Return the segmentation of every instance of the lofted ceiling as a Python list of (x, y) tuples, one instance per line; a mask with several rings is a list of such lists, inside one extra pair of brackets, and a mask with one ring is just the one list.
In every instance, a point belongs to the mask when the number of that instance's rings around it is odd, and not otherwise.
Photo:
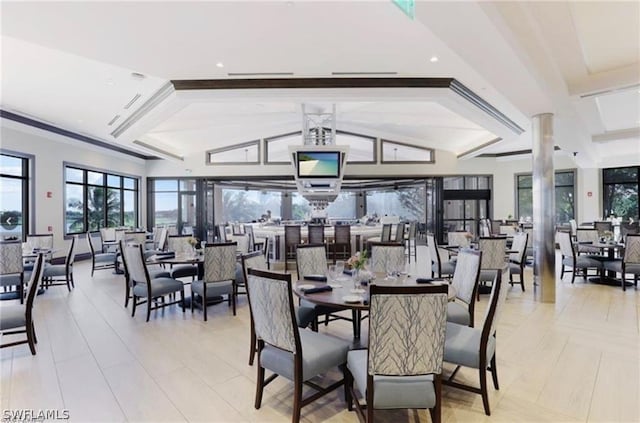
[[(203, 151), (301, 129), (301, 104), (316, 110), (327, 110), (336, 104), (338, 129), (460, 153), (475, 149), (499, 137), (502, 141), (475, 152), (495, 154), (532, 148), (528, 117), (539, 111), (556, 112), (557, 142), (564, 151), (586, 151), (584, 166), (640, 162), (640, 122), (639, 7), (637, 2), (418, 2), (416, 20), (409, 20), (391, 1), (349, 2), (278, 1), (272, 2), (239, 2), (6, 2), (1, 5), (2, 62), (1, 109), (146, 154), (158, 152), (132, 143), (137, 140), (178, 157), (199, 154)], [(412, 94), (391, 90), (355, 94), (346, 90), (328, 90), (243, 92), (173, 91), (169, 81), (195, 79), (346, 77), (453, 77), (526, 131), (522, 135), (512, 132), (459, 97), (420, 91)]]

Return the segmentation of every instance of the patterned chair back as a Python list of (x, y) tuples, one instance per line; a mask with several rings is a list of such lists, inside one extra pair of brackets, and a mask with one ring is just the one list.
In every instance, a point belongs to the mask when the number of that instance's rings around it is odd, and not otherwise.
[(370, 243), (371, 247), (370, 270), (374, 272), (384, 272), (388, 269), (388, 264), (391, 264), (392, 268), (400, 271), (404, 269), (405, 264), (404, 245), (400, 243), (374, 243)]
[(608, 221), (598, 221), (594, 222), (594, 227), (598, 234), (598, 237), (602, 237), (605, 236), (604, 233), (606, 231), (612, 232), (613, 231), (613, 227), (612, 222)]
[(295, 352), (299, 351), (300, 345), (299, 335), (293, 310), (293, 298), (290, 274), (282, 274), (253, 269), (249, 269), (247, 279), (247, 292), (257, 338), (269, 344), (286, 351)]
[(126, 229), (115, 229), (115, 240), (118, 242), (122, 241), (120, 240), (124, 240), (126, 241), (125, 235), (127, 231)]
[(261, 251), (255, 251), (249, 253), (242, 256), (242, 264), (245, 281), (247, 280), (247, 273), (248, 269), (268, 270), (267, 263), (265, 257)]
[(479, 251), (461, 250), (457, 257), (458, 257), (456, 266), (452, 280), (452, 284), (456, 290), (456, 298), (467, 304), (473, 303), (480, 273), (480, 266), (482, 253)]
[(492, 237), (490, 238), (480, 238), (479, 243), (479, 248), (482, 252), (481, 269), (503, 269), (506, 264), (505, 258), (506, 242), (506, 237)]
[(146, 232), (142, 231), (126, 231), (124, 234), (124, 241), (127, 242), (132, 242), (137, 243), (143, 245), (146, 243)]
[(466, 235), (467, 235), (467, 231), (451, 231), (447, 233), (448, 246), (459, 246), (460, 248), (464, 248), (470, 246), (470, 242)]
[(577, 227), (577, 223), (575, 219), (570, 219), (569, 222), (571, 230), (571, 234), (574, 238), (576, 235)]
[(334, 240), (336, 244), (351, 244), (351, 234), (350, 230), (351, 226), (349, 225), (335, 225), (334, 228)]
[(168, 232), (167, 228), (163, 227), (164, 228), (161, 228), (158, 236), (158, 240), (156, 245), (158, 250), (163, 251), (164, 251), (165, 248), (167, 243)]
[(632, 264), (636, 265), (640, 264), (640, 234), (627, 234), (625, 241), (625, 250), (623, 262), (627, 265)]
[(514, 235), (512, 245), (510, 249), (517, 252), (509, 254), (509, 260), (513, 262), (518, 264), (522, 263), (525, 259), (528, 238), (528, 234), (524, 232), (519, 232)]
[(301, 227), (298, 225), (285, 225), (285, 249), (292, 248), (296, 248), (294, 247), (302, 243), (301, 231)]
[(53, 234), (32, 234), (28, 235), (26, 241), (28, 246), (31, 250), (40, 249), (53, 249)]
[(396, 225), (396, 231), (394, 241), (397, 242), (403, 242), (404, 238), (405, 226), (407, 225), (403, 222), (401, 222)]
[(623, 222), (620, 226), (620, 236), (622, 240), (624, 240), (627, 234), (636, 234), (638, 233), (638, 229), (639, 227), (638, 222), (629, 223), (627, 222)]
[(383, 224), (381, 234), (380, 241), (383, 242), (390, 242), (391, 240), (392, 225), (390, 224)]
[(514, 226), (510, 225), (500, 225), (499, 227), (499, 231), (498, 233), (502, 235), (515, 235), (516, 231), (516, 229)]
[[(102, 253), (103, 248), (102, 244), (102, 240), (101, 236), (92, 236), (92, 232), (87, 232), (86, 235), (87, 243), (89, 247), (89, 250), (92, 255), (95, 255), (96, 252)], [(93, 232), (97, 234), (99, 233), (95, 232)]]
[(253, 229), (253, 226), (249, 225), (245, 225), (244, 228), (246, 234), (248, 238), (248, 251), (250, 252), (255, 250), (255, 237)]
[(326, 246), (322, 244), (323, 245), (298, 245), (296, 249), (296, 258), (298, 277), (300, 279), (304, 278), (304, 276), (313, 275), (325, 275), (327, 271)]
[(231, 280), (235, 280), (236, 273), (236, 257), (237, 243), (233, 242), (226, 243), (210, 244), (205, 247), (204, 256), (204, 281), (208, 283), (215, 282), (222, 282)]
[(115, 235), (115, 228), (100, 228), (100, 232), (103, 243), (105, 241), (114, 241), (116, 240)]
[(167, 225), (167, 231), (170, 236), (178, 235), (177, 225), (175, 224), (169, 224), (171, 225)]
[(218, 234), (219, 242), (227, 242), (228, 240), (226, 229), (226, 225), (222, 224), (218, 225), (217, 224), (218, 230)]
[(20, 241), (0, 241), (0, 275), (18, 274), (23, 273), (22, 245)]
[(577, 228), (576, 233), (577, 242), (582, 243), (590, 242), (594, 243), (598, 242), (599, 238), (598, 230), (589, 228)]
[(570, 258), (573, 260), (575, 255), (573, 245), (571, 241), (571, 234), (568, 232), (557, 232), (556, 238), (560, 247), (561, 252), (562, 256), (566, 258)]
[(192, 246), (188, 243), (191, 236), (187, 235), (170, 235), (168, 238), (168, 251), (173, 251), (177, 255), (181, 255), (188, 254), (192, 252)]
[(372, 285), (370, 291), (368, 375), (409, 376), (441, 373), (444, 350), (447, 307), (447, 289), (446, 285), (420, 286), (384, 286)]

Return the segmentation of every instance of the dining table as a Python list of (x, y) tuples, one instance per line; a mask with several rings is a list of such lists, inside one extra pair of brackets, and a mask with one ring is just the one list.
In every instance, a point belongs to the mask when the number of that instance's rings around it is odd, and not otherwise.
[[(600, 250), (603, 254), (599, 256), (593, 255), (589, 256), (601, 261), (611, 261), (615, 260), (615, 252), (624, 249), (624, 244), (617, 242), (604, 242), (600, 241), (587, 244), (590, 246)], [(588, 279), (592, 283), (614, 286), (618, 287), (621, 286), (621, 280), (617, 278), (616, 272), (600, 270), (599, 275)], [(632, 285), (629, 281), (627, 287)]]
[(312, 276), (308, 279), (297, 280), (293, 286), (293, 291), (296, 296), (317, 305), (346, 310), (352, 311), (354, 339), (360, 339), (361, 331), (362, 311), (369, 311), (369, 290), (370, 284), (389, 286), (417, 286), (423, 283), (448, 286), (448, 301), (454, 301), (457, 292), (454, 287), (443, 279), (427, 277), (417, 277), (407, 274), (401, 274), (389, 277), (384, 273), (375, 273), (373, 279), (368, 283), (354, 282), (353, 278), (346, 274), (335, 279), (321, 280), (309, 280), (313, 279), (322, 279), (322, 277)]

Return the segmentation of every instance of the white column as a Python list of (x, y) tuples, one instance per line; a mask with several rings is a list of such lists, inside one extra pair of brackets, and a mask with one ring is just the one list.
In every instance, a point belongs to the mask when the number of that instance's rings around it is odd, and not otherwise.
[(536, 297), (542, 302), (555, 303), (555, 287), (556, 283), (555, 270), (555, 176), (553, 158), (554, 150), (553, 127), (553, 114), (545, 113), (533, 116), (532, 121), (533, 143), (533, 216), (535, 245), (534, 246), (534, 273)]

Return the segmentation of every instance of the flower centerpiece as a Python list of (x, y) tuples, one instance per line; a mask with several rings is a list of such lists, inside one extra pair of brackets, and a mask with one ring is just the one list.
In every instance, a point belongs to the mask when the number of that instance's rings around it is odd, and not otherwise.
[(366, 264), (367, 258), (367, 253), (368, 252), (364, 251), (362, 252), (358, 252), (352, 256), (348, 259), (347, 264), (349, 266), (353, 269), (360, 270), (364, 269)]
[(199, 241), (198, 238), (192, 236), (188, 238), (187, 241), (191, 246), (195, 248), (199, 245)]
[(602, 232), (604, 242), (610, 242), (612, 241), (614, 237), (614, 233), (611, 231), (607, 230)]

